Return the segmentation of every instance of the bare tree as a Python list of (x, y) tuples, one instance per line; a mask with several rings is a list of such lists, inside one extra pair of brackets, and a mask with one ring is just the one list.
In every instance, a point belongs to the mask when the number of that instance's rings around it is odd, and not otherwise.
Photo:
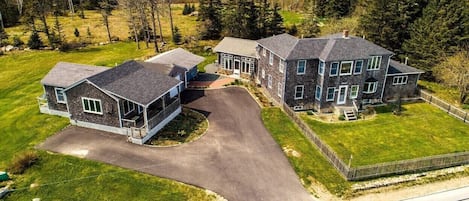
[(175, 32), (173, 24), (172, 12), (171, 3), (172, 0), (168, 0), (169, 15), (170, 19), (170, 25), (172, 37), (173, 39), (175, 36)]
[(109, 17), (111, 14), (112, 10), (112, 6), (109, 2), (109, 0), (104, 0), (100, 2), (99, 1), (99, 6), (100, 12), (103, 18), (103, 22), (106, 28), (107, 33), (109, 42), (112, 42), (112, 40), (109, 25)]
[[(150, 13), (152, 25), (154, 40), (153, 39), (155, 50), (155, 52), (157, 53), (161, 52), (159, 50), (157, 39), (157, 35), (155, 19), (155, 15), (157, 11), (157, 1), (155, 0), (149, 0), (150, 8)], [(159, 23), (159, 27), (161, 28), (161, 26)]]
[(459, 94), (459, 102), (463, 105), (469, 96), (469, 50), (462, 50), (454, 55), (455, 56), (447, 57), (439, 66), (434, 68), (434, 71), (438, 79), (439, 79), (449, 86), (458, 88)]
[(139, 35), (138, 31), (139, 29), (136, 18), (137, 18), (135, 15), (136, 5), (134, 1), (128, 0), (119, 0), (119, 4), (127, 11), (129, 27), (132, 33), (137, 46), (137, 49), (140, 49), (139, 39)]

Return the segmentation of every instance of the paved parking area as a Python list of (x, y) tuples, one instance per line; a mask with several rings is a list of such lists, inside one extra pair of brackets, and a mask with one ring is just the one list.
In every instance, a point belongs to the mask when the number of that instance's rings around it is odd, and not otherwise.
[(38, 147), (42, 149), (78, 156), (148, 173), (158, 176), (172, 179), (209, 189), (232, 201), (265, 201), (298, 201), (315, 199), (302, 187), (298, 178), (281, 149), (272, 138), (263, 125), (260, 114), (260, 108), (252, 98), (244, 89), (232, 87), (223, 89), (202, 91), (202, 90), (187, 91), (184, 99), (187, 107), (197, 109), (206, 115), (209, 120), (209, 129), (203, 137), (194, 142), (174, 147), (157, 148), (141, 146), (127, 143), (124, 136), (88, 129), (76, 127), (70, 127), (51, 137)]

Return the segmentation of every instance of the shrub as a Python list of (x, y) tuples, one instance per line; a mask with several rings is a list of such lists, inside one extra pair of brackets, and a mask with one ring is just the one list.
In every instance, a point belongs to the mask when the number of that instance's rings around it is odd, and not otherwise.
[(307, 115), (314, 115), (314, 112), (311, 110), (309, 110), (305, 113), (307, 113)]
[(13, 38), (13, 43), (12, 45), (16, 47), (22, 47), (20, 46), (24, 45), (24, 43), (20, 38), (18, 35), (15, 35)]
[(338, 118), (340, 121), (344, 121), (345, 119), (345, 115), (341, 114)]
[(74, 33), (75, 37), (78, 37), (76, 38), (80, 37), (80, 33), (78, 29), (76, 28), (75, 28)]
[(32, 49), (38, 49), (44, 46), (42, 41), (38, 33), (37, 32), (33, 32), (31, 35), (27, 44), (27, 46), (31, 48)]
[(0, 56), (4, 55), (4, 53), (1, 49), (0, 52)]
[(364, 115), (371, 115), (375, 113), (375, 109), (374, 108), (370, 106), (366, 106), (365, 110), (362, 112)]
[(9, 167), (8, 166), (8, 171), (14, 174), (20, 174), (24, 173), (27, 169), (36, 163), (39, 159), (39, 157), (37, 153), (33, 151), (26, 151), (16, 155)]
[(181, 43), (182, 37), (178, 27), (176, 27), (178, 26), (174, 27), (174, 35), (173, 42), (177, 45), (179, 45)]

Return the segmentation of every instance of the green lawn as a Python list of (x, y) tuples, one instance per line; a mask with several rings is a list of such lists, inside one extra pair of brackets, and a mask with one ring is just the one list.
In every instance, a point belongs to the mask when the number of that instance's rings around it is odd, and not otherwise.
[(280, 146), (285, 149), (286, 148), (293, 150), (299, 153), (296, 157), (292, 154), (287, 154), (289, 160), (298, 175), (304, 181), (304, 185), (307, 189), (311, 185), (313, 178), (324, 185), (328, 190), (337, 195), (342, 195), (349, 189), (351, 184), (344, 179), (336, 170), (309, 141), (301, 132), (298, 127), (294, 124), (286, 114), (278, 108), (264, 108), (262, 111), (262, 117), (264, 124), (269, 131)]
[(352, 166), (359, 166), (394, 161), (403, 160), (449, 153), (469, 151), (469, 125), (465, 124), (461, 121), (449, 115), (437, 108), (426, 103), (413, 103), (403, 105), (404, 111), (402, 115), (397, 116), (392, 113), (390, 107), (383, 107), (377, 108), (378, 115), (373, 119), (356, 122), (334, 123), (326, 123), (320, 122), (305, 114), (302, 115), (303, 120), (319, 135), (322, 140), (332, 147), (337, 154), (347, 163), (351, 155), (353, 155)]
[[(0, 143), (0, 171), (5, 170), (15, 154), (21, 151), (30, 149), (68, 124), (68, 119), (48, 115), (40, 114), (36, 98), (44, 92), (39, 82), (46, 73), (59, 61), (66, 61), (87, 64), (113, 66), (129, 59), (141, 58), (152, 53), (151, 49), (137, 51), (133, 43), (119, 43), (110, 45), (86, 48), (81, 50), (65, 53), (54, 51), (15, 52), (0, 57), (0, 118), (0, 132), (2, 136)], [(121, 174), (110, 176), (104, 175), (110, 172), (123, 171), (121, 169), (110, 166), (66, 156), (51, 155), (41, 151), (40, 165), (34, 167), (23, 175), (15, 178), (15, 186), (19, 188), (29, 186), (33, 181), (42, 184), (66, 180), (74, 180), (65, 184), (54, 184), (41, 187), (36, 190), (24, 190), (13, 193), (10, 200), (31, 200), (35, 195), (47, 200), (133, 200), (127, 196), (139, 195), (136, 200), (159, 200), (177, 200), (195, 196), (201, 198), (195, 200), (204, 200), (211, 199), (200, 195), (205, 195), (204, 191), (170, 181), (129, 171), (125, 171)], [(98, 177), (94, 177), (97, 174), (105, 174)], [(81, 178), (91, 177), (86, 179)]]
[(302, 21), (303, 17), (301, 13), (292, 11), (282, 10), (279, 12), (282, 17), (283, 17), (284, 25), (287, 26), (291, 26), (294, 24), (296, 24), (298, 26)]

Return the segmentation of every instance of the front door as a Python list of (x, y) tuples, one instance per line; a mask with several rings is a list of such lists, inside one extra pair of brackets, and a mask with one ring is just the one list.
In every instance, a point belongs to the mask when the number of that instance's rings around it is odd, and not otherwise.
[(339, 86), (339, 91), (338, 95), (337, 104), (345, 104), (346, 102), (347, 88), (349, 87), (346, 85), (341, 85), (343, 86)]
[(240, 73), (240, 60), (234, 60), (234, 72), (233, 70), (234, 75), (238, 75), (239, 77)]

